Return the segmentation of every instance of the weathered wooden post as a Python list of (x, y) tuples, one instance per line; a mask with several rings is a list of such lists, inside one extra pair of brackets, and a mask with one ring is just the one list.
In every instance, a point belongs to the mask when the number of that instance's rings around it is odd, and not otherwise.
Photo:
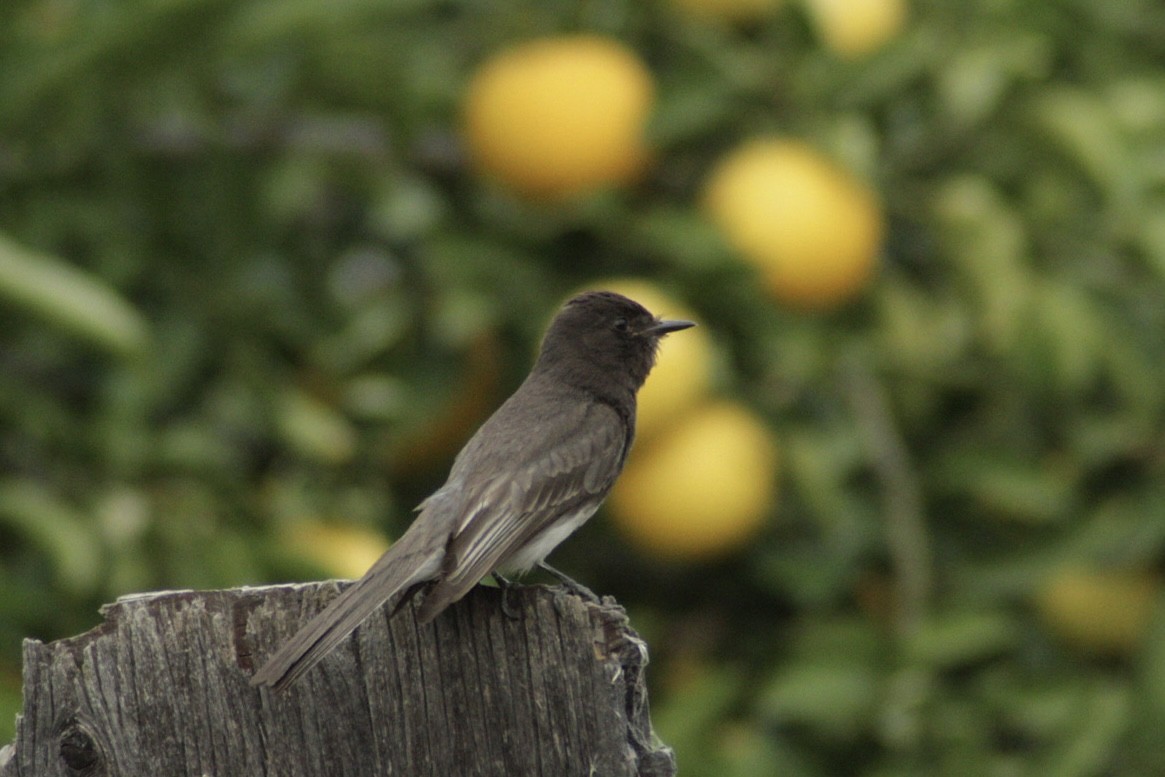
[(0, 777), (192, 776), (475, 775), (584, 775), (662, 777), (676, 774), (672, 752), (653, 738), (644, 683), (645, 647), (628, 625), (624, 610), (609, 601), (597, 605), (548, 587), (511, 588), (505, 615), (497, 589), (479, 587), (430, 625), (418, 625), (409, 606), (390, 619), (385, 608), (283, 695), (250, 687), (247, 679), (259, 663), (340, 590), (336, 582), (201, 592), (177, 591), (124, 598), (104, 608), (105, 623), (82, 635), (46, 644), (28, 639), (24, 651), (24, 702), (14, 743), (0, 750)]

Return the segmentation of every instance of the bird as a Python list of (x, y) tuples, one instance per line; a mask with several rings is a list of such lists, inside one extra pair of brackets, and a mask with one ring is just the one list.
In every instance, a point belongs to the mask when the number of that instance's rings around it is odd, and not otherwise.
[(544, 561), (549, 553), (595, 513), (620, 474), (635, 436), (636, 396), (655, 363), (660, 341), (665, 335), (694, 326), (692, 321), (659, 319), (636, 301), (610, 291), (588, 291), (568, 299), (549, 324), (533, 367), (516, 391), (487, 419), (456, 456), (446, 482), (416, 507), (417, 516), (402, 536), (365, 573), (281, 646), (251, 678), (251, 685), (283, 690), (307, 672), (389, 599), (403, 592), (393, 614), (415, 595), (424, 592), (415, 616), (422, 625), (431, 621), (488, 575), (526, 571), (537, 566), (571, 582)]

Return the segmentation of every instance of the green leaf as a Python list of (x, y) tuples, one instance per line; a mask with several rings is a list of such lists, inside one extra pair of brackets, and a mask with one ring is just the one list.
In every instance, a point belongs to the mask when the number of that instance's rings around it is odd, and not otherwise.
[(851, 661), (840, 660), (834, 663), (808, 662), (791, 666), (778, 674), (765, 688), (758, 703), (760, 714), (779, 724), (802, 724), (823, 734), (839, 738), (849, 738), (871, 729), (881, 688), (879, 672)]
[(50, 324), (73, 333), (117, 354), (129, 357), (142, 355), (149, 343), (149, 327), (144, 318), (112, 289), (99, 280), (54, 257), (27, 249), (0, 233), (0, 295), (23, 307)]
[(950, 668), (981, 660), (1001, 654), (1014, 645), (1020, 633), (1014, 620), (1005, 613), (997, 611), (972, 611), (956, 610), (951, 612), (929, 617), (916, 634), (910, 636), (907, 650), (913, 660), (938, 668)]
[(91, 525), (80, 512), (36, 483), (22, 480), (7, 480), (0, 483), (0, 525), (6, 525), (38, 547), (52, 559), (56, 578), (65, 589), (75, 594), (90, 595), (98, 589), (103, 563), (101, 545)]

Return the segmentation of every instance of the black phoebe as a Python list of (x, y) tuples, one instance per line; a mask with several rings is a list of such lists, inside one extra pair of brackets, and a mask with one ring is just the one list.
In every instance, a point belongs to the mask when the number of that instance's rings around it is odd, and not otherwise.
[(360, 580), (346, 589), (270, 658), (250, 681), (283, 689), (312, 667), (390, 597), (405, 590), (407, 596), (425, 589), (417, 619), (426, 623), (463, 596), (483, 577), (497, 570), (525, 571), (536, 565), (549, 569), (544, 557), (596, 512), (621, 470), (634, 436), (637, 392), (653, 367), (660, 338), (668, 333), (694, 326), (690, 321), (659, 320), (639, 304), (613, 292), (587, 292), (570, 299), (550, 324), (534, 367), (517, 391), (487, 420), (457, 456), (445, 484), (420, 504), (417, 519)]

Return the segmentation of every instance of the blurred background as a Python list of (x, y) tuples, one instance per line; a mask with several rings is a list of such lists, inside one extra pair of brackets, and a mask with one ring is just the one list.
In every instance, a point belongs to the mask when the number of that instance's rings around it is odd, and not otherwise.
[(99, 623), (98, 606), (128, 592), (357, 576), (410, 521), (412, 507), (442, 481), (459, 446), (526, 374), (545, 324), (566, 295), (592, 285), (624, 290), (658, 314), (696, 318), (701, 327), (669, 337), (642, 399), (640, 438), (605, 511), (554, 555), (556, 566), (624, 604), (650, 647), (653, 720), (686, 775), (1144, 775), (1165, 773), (1165, 626), (1161, 580), (1165, 549), (1165, 6), (1155, 0), (950, 3), (939, 0), (609, 0), (470, 3), (451, 0), (17, 0), (0, 6), (0, 744), (11, 739), (20, 697), (21, 639), (73, 636)]

